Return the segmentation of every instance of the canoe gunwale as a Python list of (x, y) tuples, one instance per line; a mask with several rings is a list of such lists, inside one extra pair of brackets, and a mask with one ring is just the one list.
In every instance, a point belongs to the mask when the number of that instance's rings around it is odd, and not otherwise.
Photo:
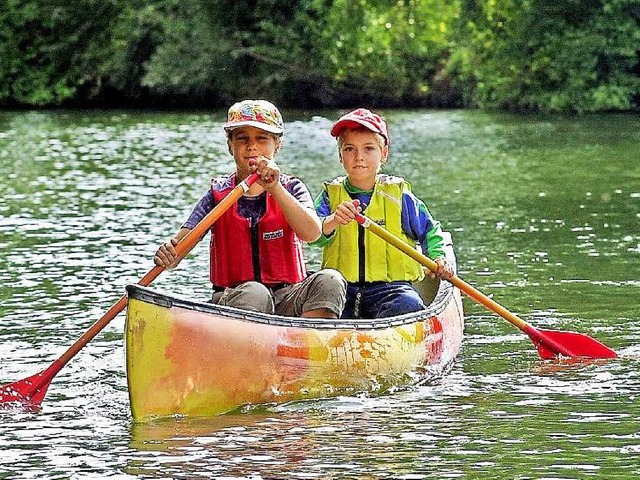
[(224, 316), (244, 321), (269, 325), (326, 330), (371, 330), (391, 328), (411, 324), (439, 314), (446, 309), (454, 292), (453, 284), (441, 281), (434, 299), (424, 310), (393, 317), (369, 319), (321, 319), (297, 317), (292, 317), (264, 314), (206, 302), (192, 300), (173, 295), (169, 296), (153, 289), (135, 284), (128, 285), (126, 289), (128, 298), (142, 301), (167, 308), (179, 308)]

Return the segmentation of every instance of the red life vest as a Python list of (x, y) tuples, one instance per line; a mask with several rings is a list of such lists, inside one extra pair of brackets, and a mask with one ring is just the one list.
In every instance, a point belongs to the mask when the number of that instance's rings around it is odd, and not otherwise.
[[(266, 197), (266, 210), (255, 226), (251, 224), (251, 220), (239, 215), (237, 203), (230, 207), (214, 224), (211, 230), (210, 255), (210, 280), (216, 287), (234, 287), (247, 281), (258, 281), (268, 286), (298, 283), (306, 277), (306, 271), (301, 240), (297, 236), (287, 222), (282, 211), (273, 197), (267, 192)], [(220, 190), (220, 183), (212, 184), (212, 191), (216, 205), (235, 187), (236, 179), (235, 174), (228, 185)]]

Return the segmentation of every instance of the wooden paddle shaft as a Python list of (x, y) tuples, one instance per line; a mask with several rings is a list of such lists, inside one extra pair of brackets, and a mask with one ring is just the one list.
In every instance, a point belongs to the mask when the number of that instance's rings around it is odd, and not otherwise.
[[(249, 188), (260, 177), (254, 173), (238, 184), (233, 190), (218, 203), (214, 209), (210, 212), (190, 231), (180, 241), (176, 246), (177, 260), (185, 257), (205, 235), (211, 227)], [(127, 301), (126, 295), (123, 295), (105, 314), (102, 318), (92, 325), (56, 362), (57, 366), (52, 373), (51, 378), (74, 356), (126, 307)], [(166, 269), (161, 266), (155, 266), (137, 283), (146, 287)]]
[[(356, 220), (364, 227), (370, 230), (375, 234), (394, 246), (433, 272), (437, 271), (438, 267), (436, 262), (419, 252), (414, 248), (383, 228), (378, 225), (370, 219), (358, 213)], [(481, 292), (458, 277), (454, 275), (448, 280), (466, 294), (471, 297), (476, 301), (507, 320), (521, 330), (526, 331), (529, 326), (526, 322)]]
[[(617, 358), (616, 352), (598, 341), (587, 336), (573, 332), (568, 332), (548, 330), (538, 330), (458, 277), (454, 275), (447, 280), (476, 301), (502, 317), (527, 334), (534, 343), (540, 356), (545, 359), (561, 355), (571, 357), (607, 358)], [(437, 263), (419, 252), (413, 247), (358, 212), (355, 220), (365, 228), (369, 229), (376, 235), (380, 237), (435, 273), (438, 268)]]

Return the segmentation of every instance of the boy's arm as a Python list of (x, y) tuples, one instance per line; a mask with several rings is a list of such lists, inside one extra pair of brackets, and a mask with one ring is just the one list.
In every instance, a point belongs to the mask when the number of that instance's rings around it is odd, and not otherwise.
[(434, 219), (423, 201), (410, 192), (406, 190), (403, 194), (402, 219), (402, 227), (406, 234), (420, 242), (423, 251), (427, 256), (434, 260), (445, 256), (444, 247), (444, 240), (440, 223)]
[(201, 198), (195, 206), (188, 218), (182, 225), (179, 231), (169, 240), (159, 247), (154, 256), (154, 264), (170, 269), (174, 268), (180, 263), (176, 261), (177, 254), (174, 247), (213, 209), (214, 205), (213, 195), (210, 188)]
[(163, 267), (167, 269), (173, 269), (181, 262), (177, 258), (177, 254), (175, 247), (192, 229), (183, 227), (178, 231), (174, 237), (159, 247), (155, 254), (153, 259), (155, 264)]
[(312, 242), (316, 240), (320, 237), (321, 229), (320, 221), (313, 207), (313, 201), (306, 185), (298, 179), (295, 179), (290, 182), (289, 190), (280, 183), (269, 191), (280, 207), (288, 223), (300, 239), (305, 242)]
[(326, 245), (330, 240), (335, 230), (335, 225), (333, 228), (329, 228), (331, 225), (327, 223), (332, 215), (331, 208), (327, 192), (323, 189), (319, 195), (316, 198), (314, 203), (316, 212), (321, 220), (321, 236), (311, 245), (322, 247)]
[(188, 218), (181, 226), (182, 228), (191, 229), (195, 228), (198, 224), (214, 207), (214, 200), (212, 191), (209, 188), (194, 207), (191, 213)]
[[(321, 219), (321, 235), (318, 241), (313, 244), (317, 246), (324, 246), (332, 239), (334, 233), (338, 227), (343, 226), (355, 221), (356, 215), (362, 208), (357, 206), (351, 201), (344, 201), (337, 205), (332, 213), (327, 191), (325, 189), (317, 198), (315, 203), (316, 211)], [(356, 198), (362, 203), (362, 198), (356, 195)], [(369, 199), (370, 195), (367, 198), (367, 204)]]

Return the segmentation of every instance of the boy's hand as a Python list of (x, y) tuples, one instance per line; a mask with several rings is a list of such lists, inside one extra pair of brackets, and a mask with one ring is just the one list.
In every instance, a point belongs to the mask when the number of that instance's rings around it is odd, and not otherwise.
[(330, 215), (326, 217), (322, 223), (322, 233), (326, 236), (333, 234), (337, 227), (342, 225), (346, 225), (355, 220), (357, 213), (362, 211), (361, 207), (349, 201), (345, 201), (338, 205), (335, 211)]
[(175, 247), (178, 243), (177, 239), (174, 238), (160, 246), (155, 254), (154, 259), (154, 263), (167, 269), (171, 269), (175, 267), (178, 262), (176, 262), (177, 257), (177, 253)]
[(353, 203), (349, 201), (345, 201), (338, 205), (334, 214), (334, 218), (336, 223), (340, 225), (346, 225), (355, 219), (357, 213), (362, 211), (361, 207), (357, 206)]
[(276, 187), (280, 184), (279, 179), (281, 171), (278, 165), (273, 161), (261, 155), (257, 160), (256, 164), (251, 167), (253, 172), (258, 173), (259, 177), (257, 183), (261, 185), (265, 190), (269, 191)]
[(452, 267), (448, 263), (445, 257), (440, 257), (434, 260), (438, 266), (436, 272), (432, 272), (431, 270), (427, 269), (426, 270), (427, 275), (431, 278), (438, 278), (447, 280), (453, 277), (454, 273)]

